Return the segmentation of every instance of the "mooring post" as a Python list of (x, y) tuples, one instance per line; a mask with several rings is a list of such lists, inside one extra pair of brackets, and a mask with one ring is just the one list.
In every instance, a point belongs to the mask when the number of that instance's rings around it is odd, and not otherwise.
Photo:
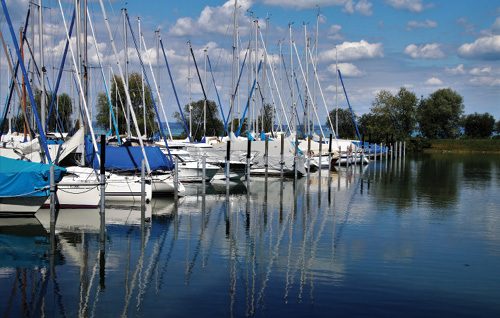
[(246, 180), (249, 181), (250, 179), (250, 164), (251, 146), (251, 141), (252, 140), (248, 139), (247, 144), (247, 169)]
[(320, 136), (319, 145), (319, 159), (318, 157), (319, 165), (319, 174), (321, 177), (322, 161), (322, 136)]
[(295, 134), (295, 144), (294, 161), (294, 177), (296, 180), (298, 176), (297, 165), (298, 147), (298, 136), (299, 135)]
[(225, 167), (226, 186), (226, 191), (230, 190), (229, 189), (230, 173), (230, 152), (231, 142), (229, 139), (227, 142), (227, 147)]
[(50, 224), (51, 244), (52, 242), (52, 235), (55, 234), (55, 204), (56, 206), (55, 197), (56, 192), (55, 177), (55, 167), (54, 165), (50, 165), (50, 171), (49, 169), (50, 175)]
[(328, 170), (331, 171), (332, 165), (331, 166), (332, 154), (332, 134), (330, 133), (329, 139), (328, 158)]
[(144, 206), (145, 206), (145, 198), (146, 194), (145, 183), (145, 162), (143, 158), (141, 161), (141, 207)]
[(280, 160), (281, 178), (282, 179), (283, 179), (284, 167), (284, 136), (282, 133), (281, 138), (281, 145), (280, 156), (281, 156)]
[(101, 189), (100, 194), (101, 198), (100, 203), (100, 213), (105, 213), (105, 188), (106, 184), (105, 177), (105, 166), (106, 144), (105, 135), (101, 135), (101, 139), (100, 158), (100, 183)]
[(406, 145), (406, 141), (404, 141), (403, 146), (403, 157), (405, 157)]
[(341, 157), (341, 147), (340, 145), (338, 151), (339, 155), (338, 162), (339, 173), (340, 173)]
[(308, 143), (307, 156), (307, 171), (308, 177), (310, 174), (311, 156), (311, 138), (308, 134), (308, 140), (307, 138)]
[(374, 146), (374, 161), (376, 165), (377, 159), (377, 143), (375, 143)]
[(178, 157), (176, 156), (174, 160), (174, 199), (177, 200), (178, 198)]
[(269, 138), (267, 135), (265, 138), (265, 174), (266, 180), (268, 177), (268, 171), (269, 153), (268, 149), (269, 143)]

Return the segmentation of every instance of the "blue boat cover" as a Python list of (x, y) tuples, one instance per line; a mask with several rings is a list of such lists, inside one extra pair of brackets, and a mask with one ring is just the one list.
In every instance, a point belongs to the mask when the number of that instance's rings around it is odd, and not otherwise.
[[(105, 170), (126, 170), (141, 171), (141, 162), (143, 158), (143, 154), (140, 146), (112, 146), (106, 145), (105, 154)], [(173, 164), (163, 153), (158, 147), (144, 147), (149, 164), (152, 171), (160, 170), (165, 171), (169, 171), (173, 169)], [(86, 153), (86, 162), (96, 169), (100, 168), (92, 143), (86, 137), (85, 141)], [(101, 147), (98, 143), (99, 154), (101, 151)]]
[[(0, 156), (0, 197), (21, 197), (44, 196), (49, 195), (50, 177), (50, 165), (41, 163), (30, 162), (3, 157)], [(59, 182), (66, 171), (66, 169), (61, 167), (55, 166), (55, 182)]]

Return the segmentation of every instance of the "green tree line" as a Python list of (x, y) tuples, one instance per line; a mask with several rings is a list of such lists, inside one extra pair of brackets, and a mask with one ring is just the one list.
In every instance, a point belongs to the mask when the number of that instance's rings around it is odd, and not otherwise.
[[(359, 117), (354, 114), (360, 132), (364, 137), (365, 141), (389, 143), (396, 140), (407, 140), (415, 136), (427, 139), (481, 138), (489, 138), (495, 132), (500, 134), (500, 120), (496, 122), (493, 116), (488, 113), (480, 114), (476, 113), (464, 115), (463, 97), (451, 88), (440, 89), (431, 94), (426, 98), (417, 98), (416, 94), (403, 87), (395, 95), (385, 90), (380, 91), (373, 102), (369, 112)], [(342, 138), (357, 138), (351, 113), (348, 109), (338, 109), (338, 135)], [(337, 111), (332, 109), (329, 114), (331, 121), (335, 123)], [(325, 125), (329, 125), (328, 119)]]

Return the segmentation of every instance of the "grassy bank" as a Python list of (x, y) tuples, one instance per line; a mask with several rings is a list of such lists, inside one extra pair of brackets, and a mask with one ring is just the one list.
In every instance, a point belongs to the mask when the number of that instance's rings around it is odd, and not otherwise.
[(443, 152), (466, 153), (496, 153), (500, 154), (500, 139), (458, 139), (454, 140), (428, 140), (431, 146), (422, 150), (425, 152)]

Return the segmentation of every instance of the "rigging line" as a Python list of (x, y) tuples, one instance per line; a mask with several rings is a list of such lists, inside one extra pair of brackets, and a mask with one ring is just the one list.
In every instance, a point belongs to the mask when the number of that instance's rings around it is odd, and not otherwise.
[(212, 69), (211, 63), (208, 54), (207, 55), (207, 59), (210, 70), (211, 75), (213, 82), (213, 83), (218, 100), (219, 106), (221, 111), (221, 115), (224, 121), (224, 125), (226, 125), (225, 118), (221, 103), (220, 98), (215, 81), (214, 75)]
[[(140, 64), (144, 73), (144, 77), (146, 81), (150, 94), (155, 111), (157, 116), (159, 128), (163, 137), (170, 161), (171, 167), (173, 167), (173, 161), (164, 131), (163, 132), (163, 127), (161, 122), (161, 118), (158, 111), (156, 103), (155, 103), (153, 94), (149, 80), (146, 74), (145, 68), (139, 49), (135, 35), (129, 17), (128, 13), (126, 13), (125, 16), (128, 22), (129, 27), (135, 47), (137, 51)], [(160, 97), (158, 95), (163, 112), (164, 108)], [(152, 72), (151, 61), (150, 63), (149, 55), (147, 55), (149, 62), (150, 68)], [(156, 86), (156, 82), (155, 78), (154, 73), (152, 74), (155, 86)], [(145, 42), (143, 38), (142, 39), (145, 47)], [(136, 130), (139, 131), (138, 127), (137, 125)], [(164, 119), (168, 122), (167, 118)], [(141, 36), (142, 38), (142, 33)], [(135, 118), (135, 113), (134, 116)], [(135, 123), (136, 125), (136, 120)], [(159, 95), (159, 91), (158, 94)]]
[[(329, 112), (328, 112), (326, 100), (325, 100), (321, 85), (319, 81), (319, 77), (317, 73), (317, 69), (316, 65), (313, 60), (312, 64), (316, 80), (314, 83), (318, 82), (316, 83), (319, 85), (317, 85), (320, 91), (320, 94), (322, 97), (325, 108), (325, 110), (327, 113), (328, 114), (327, 117), (330, 124), (331, 131), (333, 132), (333, 135), (335, 138), (337, 146), (338, 148), (338, 141), (336, 135), (336, 133), (333, 127), (333, 124), (329, 115)], [(309, 54), (312, 60), (312, 54), (310, 50), (309, 49)]]
[(175, 86), (171, 73), (170, 69), (166, 55), (161, 37), (159, 39), (162, 50), (167, 68), (169, 76), (177, 103), (183, 121), (184, 127), (188, 135), (189, 141), (192, 142), (191, 135), (191, 134), (187, 126), (181, 106), (179, 100)]
[[(29, 81), (26, 81), (26, 85), (28, 92), (31, 104), (32, 109), (35, 116), (40, 136), (43, 149), (45, 151), (45, 155), (49, 163), (52, 162), (48, 148), (47, 144), (47, 140), (37, 111), (35, 101), (31, 87)], [(13, 28), (9, 13), (6, 5), (5, 0), (1, 0), (5, 16), (8, 23), (12, 38), (13, 43), (16, 50), (16, 53), (20, 62), (20, 66), (24, 77), (28, 78), (27, 70), (26, 69), (24, 63), (20, 57), (21, 57), (20, 51), (15, 32)]]
[(97, 41), (89, 11), (87, 6), (87, 14), (89, 21), (89, 23), (94, 41), (94, 43), (99, 64), (99, 68), (101, 71), (102, 78), (104, 85), (106, 93), (106, 96), (109, 104), (110, 110), (110, 112), (114, 126), (118, 142), (120, 146), (122, 145), (121, 140), (119, 134), (118, 128), (113, 110), (113, 109), (108, 89), (106, 82), (104, 73), (101, 62), (99, 49), (97, 43)]
[(340, 69), (338, 69), (339, 79), (340, 77), (341, 82), (345, 95), (347, 103), (349, 107), (351, 113), (358, 137), (361, 143), (362, 143), (361, 135), (360, 135), (356, 121), (347, 95), (346, 91), (341, 74)]
[[(150, 55), (147, 49), (146, 43), (144, 39), (142, 32), (140, 35), (140, 40), (142, 40), (146, 56), (148, 60), (149, 65), (153, 80), (153, 83), (156, 90), (158, 96), (158, 100), (160, 103), (161, 109), (165, 118), (166, 123), (169, 134), (171, 139), (173, 139), (168, 120), (163, 103), (160, 92), (158, 82), (157, 84), (156, 78), (154, 74), (152, 65)], [(148, 88), (150, 92), (151, 99), (153, 99), (152, 91), (145, 69), (140, 52), (138, 55), (142, 68), (144, 77), (148, 85)], [(158, 117), (159, 127), (162, 131), (162, 135), (164, 136), (163, 128), (161, 124), (161, 120), (158, 113), (156, 104), (153, 100), (153, 104)], [(164, 141), (166, 145), (171, 161), (172, 159), (169, 148), (166, 141), (166, 137), (164, 137)], [(132, 31), (132, 35), (135, 43), (135, 37)], [(137, 51), (139, 52), (137, 45), (136, 46)], [(128, 15), (127, 18), (128, 20)]]
[[(208, 102), (207, 97), (203, 83), (201, 77), (197, 64), (192, 47), (190, 46), (190, 51), (193, 58), (193, 62), (194, 62), (197, 73), (200, 83), (203, 93), (206, 102), (207, 100)], [(207, 108), (208, 110), (212, 121), (213, 129), (218, 139), (219, 137), (219, 136), (216, 130), (215, 120), (214, 119), (211, 108), (210, 107), (207, 102)]]
[[(16, 63), (15, 70), (14, 72), (15, 76), (13, 77), (4, 109), (4, 115), (0, 125), (0, 137), (2, 134), (3, 130), (6, 120), (5, 120), (8, 113), (10, 107), (10, 103), (13, 95), (14, 85), (18, 85), (15, 79), (17, 77), (17, 73), (19, 69), (19, 59)], [(26, 34), (28, 26), (29, 19), (30, 13), (30, 8), (28, 10), (25, 23), (23, 31), (23, 43), (27, 41), (26, 38)], [(31, 126), (29, 123), (29, 119), (25, 112), (23, 114), (27, 129), (29, 129), (30, 134), (32, 141), (35, 137), (35, 135), (31, 128)], [(5, 58), (8, 60), (7, 52), (5, 52)], [(0, 28), (0, 30), (0, 36), (2, 33)], [(3, 39), (3, 35), (2, 38), (2, 42), (4, 42)], [(6, 15), (2, 15), (2, 18)]]
[(239, 76), (238, 80), (236, 84), (235, 91), (231, 98), (230, 107), (226, 120), (225, 119), (226, 124), (224, 128), (223, 135), (223, 137), (227, 131), (228, 133), (228, 128), (227, 124), (229, 120), (229, 117), (234, 107), (234, 101), (237, 94), (241, 78), (245, 64), (246, 60), (249, 51), (247, 48), (245, 55), (239, 74)]
[[(75, 74), (79, 90), (82, 96), (83, 105), (83, 109), (85, 113), (91, 135), (92, 140), (97, 159), (100, 164), (100, 153), (98, 149), (97, 144), (94, 133), (90, 116), (87, 105), (87, 100), (83, 93), (83, 87), (81, 81), (80, 73), (78, 70), (74, 52), (71, 44), (70, 47), (73, 64), (75, 67)], [(61, 2), (61, 0), (58, 0), (64, 26), (66, 35), (68, 41), (70, 41), (68, 30)]]
[[(49, 121), (55, 101), (57, 98), (57, 93), (59, 88), (61, 77), (63, 72), (64, 66), (66, 59), (68, 48), (70, 44), (69, 40), (66, 41), (64, 52), (60, 65), (59, 73), (56, 82), (56, 84), (52, 93), (51, 103), (49, 109), (47, 117), (47, 119), (45, 127), (45, 131), (48, 131), (48, 128), (50, 120)], [(74, 9), (73, 13), (69, 31), (69, 36), (70, 38), (73, 30), (73, 29), (76, 13)], [(64, 132), (60, 118), (58, 115), (58, 111), (56, 111), (57, 119), (59, 119), (60, 124), (62, 129), (61, 131)]]
[[(257, 77), (256, 77), (253, 82), (253, 84), (248, 97), (246, 107), (245, 107), (243, 115), (241, 119), (239, 127), (236, 133), (237, 138), (239, 135), (240, 137), (240, 131), (242, 127), (248, 107), (250, 103), (253, 93), (256, 83)], [(258, 67), (257, 76), (260, 72), (260, 70), (262, 65), (262, 61), (261, 59)]]
[[(119, 60), (118, 55), (114, 41), (112, 36), (111, 31), (105, 9), (102, 0), (99, 0), (100, 4), (103, 14), (103, 18), (105, 22), (110, 40), (113, 50), (116, 62), (119, 70), (120, 76), (125, 85), (125, 80)], [(132, 106), (130, 113), (132, 117), (136, 131), (137, 132), (142, 154), (145, 161), (148, 174), (149, 175), (151, 174), (151, 170), (144, 147), (144, 145), (140, 131), (135, 113)], [(126, 89), (125, 93), (127, 100), (128, 105), (132, 105), (130, 96), (128, 91)]]

